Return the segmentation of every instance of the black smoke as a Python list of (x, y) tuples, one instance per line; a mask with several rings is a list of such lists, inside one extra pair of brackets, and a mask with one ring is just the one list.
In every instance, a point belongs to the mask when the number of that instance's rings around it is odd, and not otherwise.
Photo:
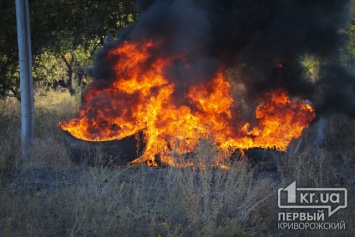
[[(138, 41), (145, 39), (164, 39), (163, 43), (156, 52), (152, 53), (152, 58), (178, 54), (184, 52), (186, 57), (184, 62), (176, 60), (165, 72), (170, 80), (174, 81), (177, 86), (174, 94), (177, 103), (186, 103), (181, 95), (193, 84), (209, 81), (223, 65), (227, 70), (235, 68), (238, 73), (229, 77), (232, 83), (242, 84), (245, 89), (241, 99), (251, 103), (265, 91), (279, 87), (285, 88), (293, 96), (298, 96), (312, 101), (318, 115), (327, 114), (335, 112), (344, 113), (350, 116), (355, 117), (355, 77), (333, 60), (339, 56), (339, 48), (344, 45), (346, 39), (339, 30), (346, 27), (349, 21), (349, 0), (146, 0), (142, 0), (137, 3), (140, 13), (138, 22), (130, 26), (119, 35), (119, 40), (107, 43), (97, 54), (95, 64), (93, 68), (93, 76), (95, 80), (111, 80), (112, 74), (112, 67), (111, 62), (105, 60), (105, 56), (108, 51), (125, 40)], [(304, 70), (300, 63), (300, 59), (306, 55), (322, 59), (318, 82), (312, 82), (305, 79)]]

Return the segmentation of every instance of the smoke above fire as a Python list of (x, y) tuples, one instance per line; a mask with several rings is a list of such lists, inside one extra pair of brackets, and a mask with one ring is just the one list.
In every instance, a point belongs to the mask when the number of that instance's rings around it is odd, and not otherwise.
[[(82, 105), (78, 108), (76, 117), (67, 122), (60, 122), (61, 128), (79, 139), (90, 141), (102, 141), (117, 140), (143, 133), (144, 152), (133, 163), (145, 162), (151, 165), (157, 165), (157, 161), (176, 166), (200, 144), (201, 139), (211, 139), (219, 151), (225, 152), (255, 148), (274, 148), (285, 151), (292, 140), (300, 137), (303, 131), (315, 117), (337, 112), (355, 116), (355, 77), (335, 62), (339, 51), (345, 40), (340, 30), (348, 21), (348, 0), (237, 0), (233, 1), (201, 0), (152, 0), (137, 3), (140, 13), (138, 22), (126, 28), (119, 36), (118, 40), (110, 40), (95, 54), (95, 63), (90, 72), (94, 79), (83, 95)], [(303, 59), (308, 58), (322, 58), (316, 78), (306, 77)], [(215, 157), (211, 164), (219, 165), (228, 157)]]
[[(150, 56), (146, 66), (160, 58), (168, 58), (183, 54), (185, 57), (176, 57), (171, 64), (164, 69), (165, 77), (176, 85), (173, 94), (176, 106), (188, 103), (185, 96), (188, 90), (194, 85), (211, 81), (222, 66), (228, 73), (228, 79), (232, 85), (232, 97), (245, 116), (255, 117), (255, 109), (248, 108), (256, 107), (258, 96), (273, 88), (284, 88), (293, 97), (302, 97), (312, 102), (318, 116), (335, 112), (344, 113), (352, 117), (355, 116), (355, 77), (344, 68), (334, 62), (345, 39), (339, 30), (349, 23), (349, 0), (236, 0), (232, 1), (204, 0), (142, 0), (137, 3), (140, 13), (138, 22), (121, 32), (117, 41), (108, 42), (96, 55), (95, 66), (89, 70), (95, 81), (106, 87), (115, 78), (114, 66), (118, 61), (106, 59), (109, 52), (126, 40), (137, 42), (147, 39), (159, 42), (159, 47), (151, 49)], [(306, 79), (300, 60), (305, 56), (322, 58), (323, 63), (319, 71), (319, 79), (315, 82)], [(245, 104), (250, 106), (243, 110)]]

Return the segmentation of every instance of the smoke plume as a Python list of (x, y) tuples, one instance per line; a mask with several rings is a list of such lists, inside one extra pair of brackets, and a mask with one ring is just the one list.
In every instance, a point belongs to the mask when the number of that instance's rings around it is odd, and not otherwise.
[[(107, 52), (125, 40), (138, 41), (144, 39), (163, 40), (159, 48), (152, 53), (151, 60), (156, 58), (184, 53), (184, 61), (177, 59), (165, 71), (167, 78), (176, 84), (174, 95), (177, 104), (187, 103), (183, 97), (184, 92), (193, 84), (210, 81), (221, 67), (231, 71), (229, 78), (232, 84), (244, 89), (234, 91), (244, 91), (233, 95), (235, 101), (242, 101), (253, 104), (257, 96), (270, 89), (281, 87), (287, 90), (291, 96), (299, 96), (312, 102), (318, 115), (328, 114), (333, 112), (344, 113), (350, 116), (355, 117), (355, 77), (338, 64), (333, 59), (338, 57), (339, 49), (345, 42), (345, 38), (338, 30), (346, 27), (349, 21), (349, 0), (195, 0), (149, 0), (137, 2), (140, 13), (138, 22), (128, 27), (120, 35), (118, 40), (109, 42), (96, 54), (95, 64), (91, 71), (96, 83), (109, 83), (113, 76), (112, 62), (106, 59)], [(305, 55), (322, 59), (323, 63), (320, 68), (319, 79), (315, 82), (306, 79), (300, 60)]]

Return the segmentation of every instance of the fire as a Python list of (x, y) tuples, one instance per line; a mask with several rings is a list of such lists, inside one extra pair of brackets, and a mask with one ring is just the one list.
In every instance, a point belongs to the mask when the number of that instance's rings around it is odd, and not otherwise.
[[(152, 41), (135, 43), (127, 41), (109, 51), (106, 59), (114, 63), (114, 75), (107, 80), (97, 80), (89, 86), (84, 96), (82, 105), (78, 108), (76, 117), (67, 122), (61, 122), (60, 127), (78, 139), (89, 141), (106, 141), (120, 139), (135, 134), (140, 131), (144, 131), (145, 143), (144, 154), (131, 163), (146, 162), (151, 165), (157, 165), (155, 158), (159, 157), (159, 161), (175, 166), (180, 165), (176, 157), (193, 151), (201, 138), (212, 137), (220, 150), (236, 149), (246, 149), (255, 147), (285, 150), (292, 139), (298, 138), (315, 116), (314, 109), (302, 100), (291, 100), (285, 90), (279, 89), (267, 93), (260, 98), (260, 103), (256, 111), (256, 122), (253, 126), (242, 119), (230, 94), (231, 86), (222, 69), (209, 82), (194, 84), (185, 90), (183, 102), (176, 103), (174, 95), (177, 86), (168, 78), (164, 70), (178, 59), (184, 62), (183, 55), (169, 56), (156, 58), (152, 57), (151, 52), (159, 48), (159, 44)], [(216, 166), (221, 161), (215, 161)]]

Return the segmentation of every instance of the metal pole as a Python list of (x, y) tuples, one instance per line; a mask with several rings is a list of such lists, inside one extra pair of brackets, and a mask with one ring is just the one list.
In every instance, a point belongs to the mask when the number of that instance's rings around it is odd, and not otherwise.
[(24, 158), (28, 157), (33, 142), (34, 136), (34, 113), (33, 90), (32, 67), (31, 44), (30, 36), (29, 11), (29, 7), (28, 0), (16, 0), (16, 14), (17, 24), (18, 46), (19, 57), (20, 71), (20, 79), (21, 101), (21, 144), (22, 154)]

